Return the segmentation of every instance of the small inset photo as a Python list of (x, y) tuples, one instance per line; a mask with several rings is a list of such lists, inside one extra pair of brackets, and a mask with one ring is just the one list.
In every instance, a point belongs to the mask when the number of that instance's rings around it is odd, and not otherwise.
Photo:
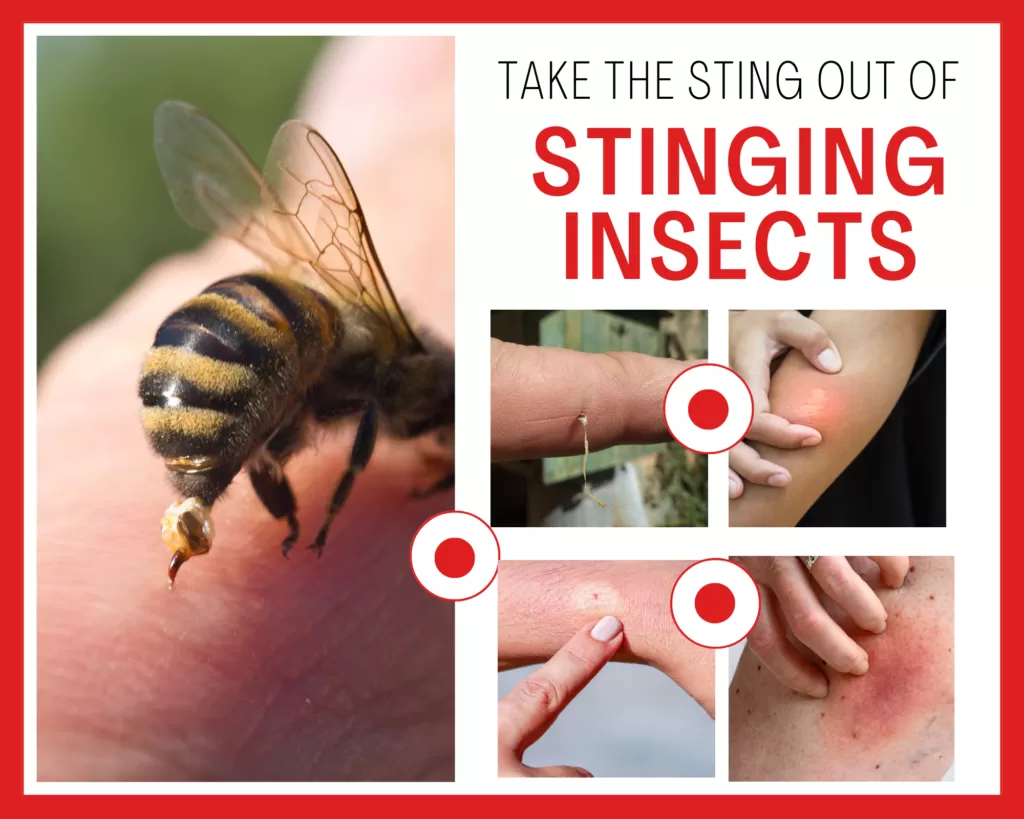
[(735, 781), (934, 781), (954, 779), (954, 561), (952, 557), (874, 557), (802, 556), (732, 558), (757, 581), (761, 598), (760, 616), (745, 640), (730, 648), (729, 730), (729, 778)]
[(678, 561), (500, 561), (498, 575), (498, 775), (502, 777), (711, 777), (715, 775), (714, 688), (715, 652), (686, 638), (676, 624), (674, 590), (681, 575), (698, 563)]
[(750, 310), (729, 312), (729, 366), (748, 384), (753, 402), (753, 420), (742, 441), (729, 450), (729, 521), (731, 526), (902, 527), (945, 527), (946, 519), (946, 316), (943, 310)]
[(689, 364), (707, 359), (707, 312), (694, 310), (619, 311), (615, 310), (497, 310), (491, 314), (491, 525), (506, 527), (535, 526), (582, 527), (707, 526), (707, 457), (675, 442), (665, 422), (664, 401), (670, 384)]

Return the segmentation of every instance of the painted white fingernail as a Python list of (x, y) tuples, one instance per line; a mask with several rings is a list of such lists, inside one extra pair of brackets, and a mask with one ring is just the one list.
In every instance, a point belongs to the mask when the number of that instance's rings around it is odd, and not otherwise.
[(608, 642), (618, 635), (622, 630), (622, 624), (616, 617), (608, 615), (604, 617), (595, 624), (590, 634), (592, 638), (601, 642)]
[(834, 373), (839, 371), (842, 366), (842, 362), (838, 353), (835, 349), (830, 347), (821, 352), (818, 357), (818, 362), (822, 368), (829, 372)]
[(740, 492), (740, 485), (734, 478), (730, 477), (729, 480), (729, 498), (734, 499), (739, 496)]

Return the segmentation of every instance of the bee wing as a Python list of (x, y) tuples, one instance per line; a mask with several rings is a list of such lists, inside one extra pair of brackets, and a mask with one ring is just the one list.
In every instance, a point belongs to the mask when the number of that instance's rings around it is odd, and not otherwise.
[(154, 144), (159, 166), (176, 210), (189, 225), (205, 232), (230, 236), (259, 256), (272, 270), (300, 275), (301, 262), (313, 256), (317, 250), (307, 244), (303, 235), (290, 220), (267, 215), (283, 213), (285, 209), (256, 166), (237, 142), (219, 126), (192, 105), (177, 101), (167, 101), (158, 106), (154, 119)]
[(281, 126), (270, 149), (265, 169), (265, 177), (277, 198), (272, 222), (289, 221), (289, 232), (297, 233), (305, 260), (347, 305), (369, 311), (398, 338), (412, 341), (415, 337), (393, 293), (376, 254), (363, 212), (353, 187), (339, 159), (324, 137), (308, 124), (292, 120)]

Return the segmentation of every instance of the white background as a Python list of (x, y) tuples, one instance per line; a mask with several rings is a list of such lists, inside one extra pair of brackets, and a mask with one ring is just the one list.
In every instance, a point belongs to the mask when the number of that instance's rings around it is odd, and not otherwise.
[[(956, 677), (956, 781), (939, 783), (727, 783), (727, 697), (717, 698), (716, 780), (498, 780), (493, 734), (478, 727), (494, 724), (495, 588), (457, 608), (457, 778), (475, 791), (532, 792), (997, 792), (999, 779), (998, 641), (999, 385), (999, 34), (996, 26), (506, 26), (459, 37), (457, 49), (456, 297), (458, 365), (457, 506), (489, 518), (489, 426), (488, 356), (489, 310), (499, 308), (544, 309), (709, 309), (709, 358), (726, 364), (728, 308), (931, 308), (948, 310), (948, 498), (946, 530), (828, 530), (794, 529), (726, 529), (725, 455), (710, 456), (709, 527), (705, 530), (630, 530), (628, 540), (615, 529), (499, 529), (503, 559), (697, 558), (733, 554), (871, 553), (954, 555), (957, 635)], [(804, 79), (803, 100), (674, 100), (638, 102), (597, 98), (603, 84), (590, 80), (591, 101), (505, 100), (505, 70), (498, 60), (590, 60), (589, 77), (600, 78), (603, 60), (763, 60), (796, 62)], [(626, 281), (610, 266), (603, 281), (589, 280), (586, 252), (580, 252), (581, 279), (564, 279), (564, 212), (606, 210), (624, 219), (630, 209), (654, 215), (670, 208), (686, 211), (698, 226), (691, 238), (703, 261), (687, 282), (665, 282), (645, 268), (639, 281)], [(697, 197), (683, 172), (682, 196), (639, 197), (637, 145), (620, 142), (616, 197), (600, 196), (600, 143), (584, 139), (586, 127), (656, 128), (655, 157), (660, 164), (658, 135), (666, 128), (684, 126), (698, 146), (703, 127), (718, 128), (718, 196)], [(814, 195), (749, 198), (731, 191), (725, 166), (730, 135), (751, 124), (773, 128), (790, 163), (789, 190), (794, 190), (797, 128), (814, 128)], [(945, 161), (945, 194), (908, 198), (890, 191), (884, 173), (884, 149), (890, 134), (909, 124), (929, 128)], [(752, 229), (759, 216), (780, 208), (801, 215), (809, 232), (799, 247), (813, 254), (809, 270), (792, 282), (775, 282), (755, 269)], [(857, 158), (861, 126), (875, 129), (875, 195), (856, 197), (839, 164), (840, 196), (823, 196), (823, 128), (842, 126)], [(914, 230), (902, 237), (917, 252), (917, 270), (903, 282), (885, 282), (871, 274), (865, 259), (877, 253), (867, 228), (875, 214), (892, 208), (908, 214)], [(830, 58), (841, 62), (890, 59), (888, 99), (823, 101), (816, 91), (817, 67)], [(536, 133), (551, 124), (571, 128), (578, 140), (572, 155), (583, 173), (578, 191), (566, 197), (545, 197), (533, 185), (532, 173), (549, 169), (533, 152)], [(744, 238), (744, 249), (727, 254), (728, 265), (749, 268), (745, 282), (708, 281), (706, 258), (706, 212), (746, 210), (747, 227), (729, 226), (725, 234)], [(958, 60), (948, 100), (914, 101), (905, 77), (916, 60)], [(817, 211), (863, 211), (865, 224), (849, 228), (847, 280), (831, 280), (831, 230), (815, 225)], [(729, 669), (724, 650), (717, 668), (718, 690), (725, 692)], [(956, 446), (958, 430), (970, 431), (970, 446)], [(923, 168), (905, 173), (909, 181), (923, 181)], [(656, 166), (656, 192), (666, 188)], [(658, 255), (652, 241), (642, 255)], [(903, 155), (921, 153), (908, 143)]]
[[(489, 310), (496, 308), (634, 308), (709, 309), (709, 358), (726, 363), (728, 308), (945, 308), (948, 312), (948, 430), (969, 432), (970, 446), (949, 447), (950, 498), (947, 530), (828, 530), (831, 552), (955, 555), (957, 635), (956, 670), (956, 782), (931, 784), (727, 783), (727, 696), (718, 698), (716, 779), (496, 780), (495, 723), (496, 589), (456, 606), (457, 690), (456, 784), (321, 783), (317, 785), (189, 783), (174, 792), (547, 792), (551, 793), (800, 792), (997, 792), (999, 779), (999, 504), (999, 211), (999, 34), (997, 26), (345, 26), (209, 26), (207, 34), (457, 34), (456, 136), (456, 288), (458, 508), (489, 518)], [(804, 100), (688, 100), (638, 102), (505, 100), (502, 60), (591, 60), (590, 76), (597, 78), (605, 60), (795, 60), (804, 78)], [(747, 125), (770, 126), (784, 143), (779, 152), (794, 158), (797, 127), (815, 128), (815, 190), (822, 190), (820, 128), (876, 128), (876, 196), (831, 196), (746, 198), (730, 192), (724, 166), (730, 134)], [(563, 280), (562, 214), (567, 210), (610, 212), (684, 210), (694, 219), (701, 269), (687, 282), (665, 282), (645, 270), (640, 282)], [(628, 543), (617, 530), (498, 530), (503, 558), (693, 558), (739, 554), (819, 554), (821, 536), (813, 530), (728, 530), (725, 491), (711, 493), (708, 529), (630, 531)], [(147, 783), (41, 786), (33, 782), (35, 677), (34, 469), (35, 323), (35, 35), (42, 33), (196, 34), (196, 26), (64, 27), (26, 28), (26, 542), (26, 787), (32, 791), (148, 792)], [(582, 138), (587, 126), (687, 127), (697, 145), (703, 127), (719, 128), (719, 196), (640, 197), (628, 149), (619, 156), (619, 195), (612, 200), (597, 193), (598, 147)], [(809, 270), (794, 282), (778, 283), (755, 271), (743, 282), (709, 282), (703, 240), (706, 211), (745, 210), (748, 226), (724, 231), (744, 238), (744, 250), (728, 254), (729, 265), (753, 267), (753, 227), (761, 215), (781, 207), (801, 214), (810, 233), (800, 245), (814, 256)], [(883, 141), (900, 126), (929, 127), (945, 160), (945, 196), (906, 199), (885, 190)], [(532, 173), (545, 168), (532, 151), (537, 130), (554, 123), (574, 129), (585, 180), (574, 196), (552, 199), (532, 186)], [(862, 261), (876, 252), (866, 236), (872, 215), (891, 208), (906, 211), (915, 226), (908, 238), (919, 258), (916, 272), (902, 283), (880, 281)], [(817, 66), (826, 60), (892, 59), (888, 100), (823, 102), (815, 91)], [(905, 72), (916, 59), (958, 60), (950, 99), (918, 102), (905, 93)], [(831, 232), (814, 224), (818, 210), (863, 210), (866, 224), (850, 228), (847, 281), (830, 279)], [(710, 484), (724, 488), (727, 455), (710, 457)], [(716, 671), (718, 690), (725, 692), (729, 670), (723, 650)], [(856, 157), (858, 131), (850, 131)]]

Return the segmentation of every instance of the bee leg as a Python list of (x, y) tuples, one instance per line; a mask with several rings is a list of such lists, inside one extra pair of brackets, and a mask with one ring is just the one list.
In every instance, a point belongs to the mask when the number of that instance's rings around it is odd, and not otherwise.
[(286, 518), (289, 529), (289, 534), (282, 543), (282, 555), (286, 557), (298, 538), (299, 528), (296, 516), (296, 503), (293, 492), (280, 464), (265, 458), (259, 462), (250, 465), (248, 469), (250, 480), (258, 497), (270, 514), (276, 519)]
[(418, 499), (425, 498), (437, 493), (453, 487), (455, 483), (455, 475), (453, 471), (425, 489), (414, 489), (410, 494), (410, 498)]
[(331, 500), (327, 517), (311, 547), (320, 557), (324, 548), (328, 532), (335, 518), (350, 494), (355, 478), (366, 466), (373, 452), (377, 434), (377, 412), (374, 404), (368, 404), (365, 409), (357, 430), (348, 468), (336, 488)]

